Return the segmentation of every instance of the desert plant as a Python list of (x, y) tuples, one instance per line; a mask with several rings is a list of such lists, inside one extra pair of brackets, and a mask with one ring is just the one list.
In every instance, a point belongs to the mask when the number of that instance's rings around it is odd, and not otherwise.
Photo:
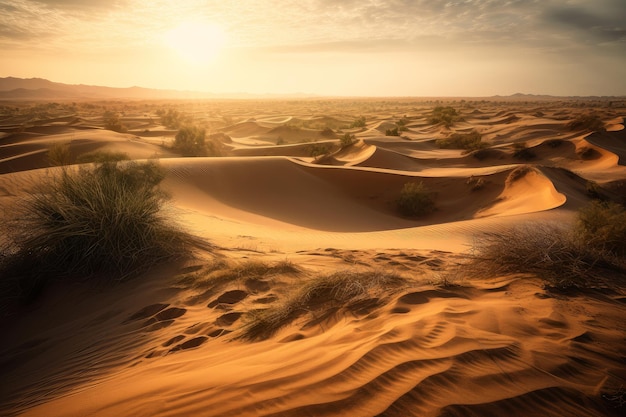
[(206, 130), (196, 125), (186, 124), (177, 132), (173, 145), (174, 150), (178, 151), (184, 156), (221, 156), (221, 145), (217, 140), (206, 141)]
[(350, 127), (353, 128), (357, 127), (362, 128), (366, 126), (366, 118), (363, 116), (361, 116), (355, 120), (351, 125)]
[(340, 143), (342, 148), (348, 147), (348, 146), (352, 145), (355, 141), (355, 136), (349, 133), (345, 133), (340, 139)]
[(409, 182), (404, 185), (396, 202), (397, 209), (402, 215), (410, 217), (416, 217), (424, 215), (434, 211), (435, 205), (434, 206), (433, 194), (424, 186), (422, 182)]
[(136, 274), (158, 262), (185, 254), (193, 240), (167, 220), (162, 210), (167, 196), (157, 188), (165, 172), (153, 161), (144, 163), (130, 163), (106, 162), (73, 170), (65, 169), (57, 176), (52, 177), (20, 203), (19, 215), (10, 223), (10, 240), (0, 267), (0, 275), (9, 280), (18, 294), (27, 297), (42, 288), (51, 280), (58, 278), (82, 278), (100, 276), (109, 280), (121, 280)]
[(289, 324), (298, 318), (307, 315), (316, 314), (314, 322), (321, 322), (329, 318), (341, 309), (356, 314), (366, 314), (384, 303), (384, 298), (388, 297), (406, 285), (407, 279), (397, 274), (375, 271), (361, 272), (341, 271), (329, 275), (317, 276), (303, 282), (285, 299), (266, 309), (253, 311), (248, 314), (248, 320), (243, 329), (242, 338), (249, 340), (262, 340), (270, 337), (283, 327)]
[(429, 120), (431, 124), (437, 124), (442, 123), (446, 127), (450, 127), (457, 121), (461, 120), (460, 115), (457, 110), (452, 107), (448, 106), (438, 106), (433, 109), (433, 111)]
[(70, 144), (68, 143), (55, 142), (48, 150), (48, 158), (52, 166), (60, 166), (69, 165), (71, 162), (71, 157)]
[(327, 125), (320, 133), (320, 135), (326, 137), (334, 137), (335, 135), (334, 131), (329, 127)]
[(398, 127), (394, 127), (393, 129), (387, 129), (385, 133), (386, 136), (399, 136), (399, 134)]
[(436, 140), (436, 144), (439, 148), (446, 149), (464, 149), (468, 151), (480, 150), (486, 148), (488, 145), (482, 141), (482, 136), (477, 130), (473, 130), (468, 133), (454, 133), (446, 138), (438, 139)]
[(103, 117), (104, 125), (105, 129), (106, 129), (122, 133), (126, 132), (128, 129), (121, 121), (119, 114), (110, 111), (106, 111)]
[(314, 157), (315, 157), (328, 154), (330, 151), (330, 146), (327, 144), (321, 144), (316, 143), (309, 145), (307, 148), (309, 156)]
[(586, 246), (609, 251), (609, 252), (621, 255), (626, 255), (626, 210), (622, 205), (612, 202), (604, 202), (596, 200), (579, 211), (574, 233), (576, 239)]
[[(498, 233), (487, 233), (477, 236), (473, 248), (474, 252), (471, 263), (466, 269), (467, 274), (479, 276), (495, 276), (509, 274), (529, 273), (537, 275), (549, 285), (558, 288), (600, 286), (607, 285), (611, 275), (622, 276), (626, 268), (623, 261), (608, 252), (589, 245), (586, 236), (576, 237), (567, 227), (541, 223), (521, 225)], [(618, 284), (613, 280), (612, 285)]]

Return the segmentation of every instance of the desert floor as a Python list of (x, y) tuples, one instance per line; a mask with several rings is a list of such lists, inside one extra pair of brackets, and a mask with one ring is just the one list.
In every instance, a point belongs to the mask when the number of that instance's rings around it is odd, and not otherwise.
[[(312, 416), (335, 415), (366, 416), (602, 416), (623, 414), (626, 382), (626, 293), (621, 285), (560, 290), (547, 286), (542, 276), (523, 274), (470, 277), (464, 271), (476, 237), (522, 224), (548, 223), (568, 226), (597, 191), (617, 199), (626, 197), (626, 106), (606, 100), (527, 100), (501, 99), (482, 100), (340, 99), (295, 101), (10, 103), (0, 106), (0, 208), (8, 219), (15, 202), (62, 168), (52, 167), (47, 152), (54, 144), (69, 144), (72, 164), (91, 151), (125, 152), (131, 159), (158, 159), (168, 174), (161, 186), (172, 196), (166, 213), (212, 246), (184, 262), (161, 265), (135, 279), (103, 287), (78, 280), (53, 286), (32, 304), (6, 307), (0, 320), (0, 414), (14, 416)], [(259, 311), (279, 307), (310, 281), (342, 275), (368, 277), (393, 274), (406, 278), (400, 285), (374, 286), (357, 300), (336, 303), (330, 290), (284, 323), (275, 333), (242, 336)], [(204, 127), (220, 157), (182, 157), (170, 147), (177, 130), (164, 126), (158, 113), (172, 108)], [(421, 182), (433, 193), (436, 211), (416, 219), (399, 216), (394, 203), (406, 182)], [(491, 147), (478, 152), (438, 148), (436, 139), (477, 130)], [(462, 117), (449, 127), (429, 121), (436, 105), (455, 107)], [(569, 122), (592, 112), (602, 117), (605, 132), (570, 127)], [(127, 128), (125, 134), (103, 129), (104, 110), (118, 112)], [(355, 135), (355, 143), (340, 149), (339, 140), (346, 133)], [(386, 131), (404, 125), (399, 136), (386, 136)], [(352, 126), (363, 115), (363, 126)]]

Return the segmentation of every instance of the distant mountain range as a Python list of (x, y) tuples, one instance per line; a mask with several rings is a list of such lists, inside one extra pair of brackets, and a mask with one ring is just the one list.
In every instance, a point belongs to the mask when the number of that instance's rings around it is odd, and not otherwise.
[[(293, 94), (260, 94), (238, 93), (220, 94), (205, 92), (154, 89), (139, 87), (119, 88), (78, 84), (78, 85), (59, 83), (40, 78), (31, 78), (27, 79), (12, 77), (0, 78), (0, 100), (26, 101), (79, 100), (98, 100), (131, 99), (140, 100), (155, 99), (273, 99), (281, 98), (286, 99), (298, 99), (320, 97), (312, 94), (297, 93)], [(587, 99), (602, 98), (597, 96), (591, 97), (565, 97), (517, 93), (509, 96), (497, 95), (485, 98), (498, 100), (503, 99), (519, 101), (523, 100), (534, 101), (568, 99)]]
[(154, 89), (138, 87), (119, 88), (100, 86), (93, 86), (80, 84), (76, 85), (53, 82), (42, 78), (31, 78), (27, 79), (12, 77), (0, 78), (0, 100), (71, 100), (94, 99), (186, 99), (214, 98), (235, 99), (268, 98), (300, 98), (312, 96), (300, 93), (289, 95), (259, 95), (244, 93), (217, 94), (205, 92), (170, 90)]

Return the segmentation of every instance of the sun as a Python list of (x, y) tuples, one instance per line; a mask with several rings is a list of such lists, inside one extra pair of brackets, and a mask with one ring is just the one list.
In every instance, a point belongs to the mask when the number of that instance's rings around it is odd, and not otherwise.
[(177, 52), (182, 59), (192, 64), (207, 64), (213, 62), (216, 58), (224, 45), (226, 40), (224, 32), (219, 26), (213, 24), (193, 21), (183, 23), (167, 32), (164, 37), (164, 41), (166, 45)]

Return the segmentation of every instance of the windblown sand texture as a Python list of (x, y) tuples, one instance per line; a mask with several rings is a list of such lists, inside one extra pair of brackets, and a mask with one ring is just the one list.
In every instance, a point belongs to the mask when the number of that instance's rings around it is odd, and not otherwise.
[[(434, 101), (404, 100), (341, 100), (190, 102), (125, 102), (104, 104), (122, 112), (128, 132), (118, 133), (102, 129), (102, 104), (4, 106), (0, 120), (0, 208), (10, 214), (16, 200), (61, 168), (51, 167), (46, 151), (55, 143), (69, 143), (73, 161), (85, 153), (101, 150), (125, 152), (132, 159), (158, 158), (168, 172), (162, 187), (172, 196), (168, 213), (192, 232), (209, 240), (216, 248), (185, 264), (163, 265), (136, 279), (106, 289), (80, 283), (50, 288), (36, 304), (19, 308), (1, 320), (0, 414), (11, 416), (399, 416), (590, 416), (621, 415), (612, 397), (626, 386), (626, 294), (620, 289), (557, 293), (545, 288), (539, 276), (518, 275), (466, 279), (462, 265), (476, 235), (528, 222), (572, 223), (577, 209), (590, 202), (589, 187), (592, 182), (613, 196), (626, 196), (626, 109), (601, 100), (528, 102), (495, 100), (445, 102), (461, 111), (462, 119), (448, 128), (428, 122)], [(255, 311), (273, 307), (287, 300), (301, 284), (338, 271), (367, 273), (386, 270), (408, 278), (406, 285), (375, 290), (351, 305), (336, 305), (321, 299), (267, 338), (247, 339), (241, 337)], [(155, 110), (171, 106), (190, 114), (212, 134), (221, 133), (223, 158), (182, 158), (168, 147), (176, 132), (161, 125)], [(434, 193), (436, 210), (422, 218), (405, 218), (398, 214), (394, 203), (405, 182), (421, 182)], [(475, 128), (490, 146), (479, 154), (439, 148), (434, 141), (453, 132), (467, 133)], [(605, 132), (566, 128), (568, 121), (594, 110), (605, 122)], [(297, 267), (294, 271), (253, 268), (256, 264), (277, 265), (286, 260)], [(337, 144), (345, 132), (355, 135), (356, 143), (341, 150)], [(400, 136), (384, 136), (403, 117), (407, 128)], [(515, 158), (515, 144), (524, 143), (533, 157)], [(328, 145), (329, 155), (311, 156), (313, 146)], [(361, 115), (367, 119), (365, 127), (349, 127)]]

